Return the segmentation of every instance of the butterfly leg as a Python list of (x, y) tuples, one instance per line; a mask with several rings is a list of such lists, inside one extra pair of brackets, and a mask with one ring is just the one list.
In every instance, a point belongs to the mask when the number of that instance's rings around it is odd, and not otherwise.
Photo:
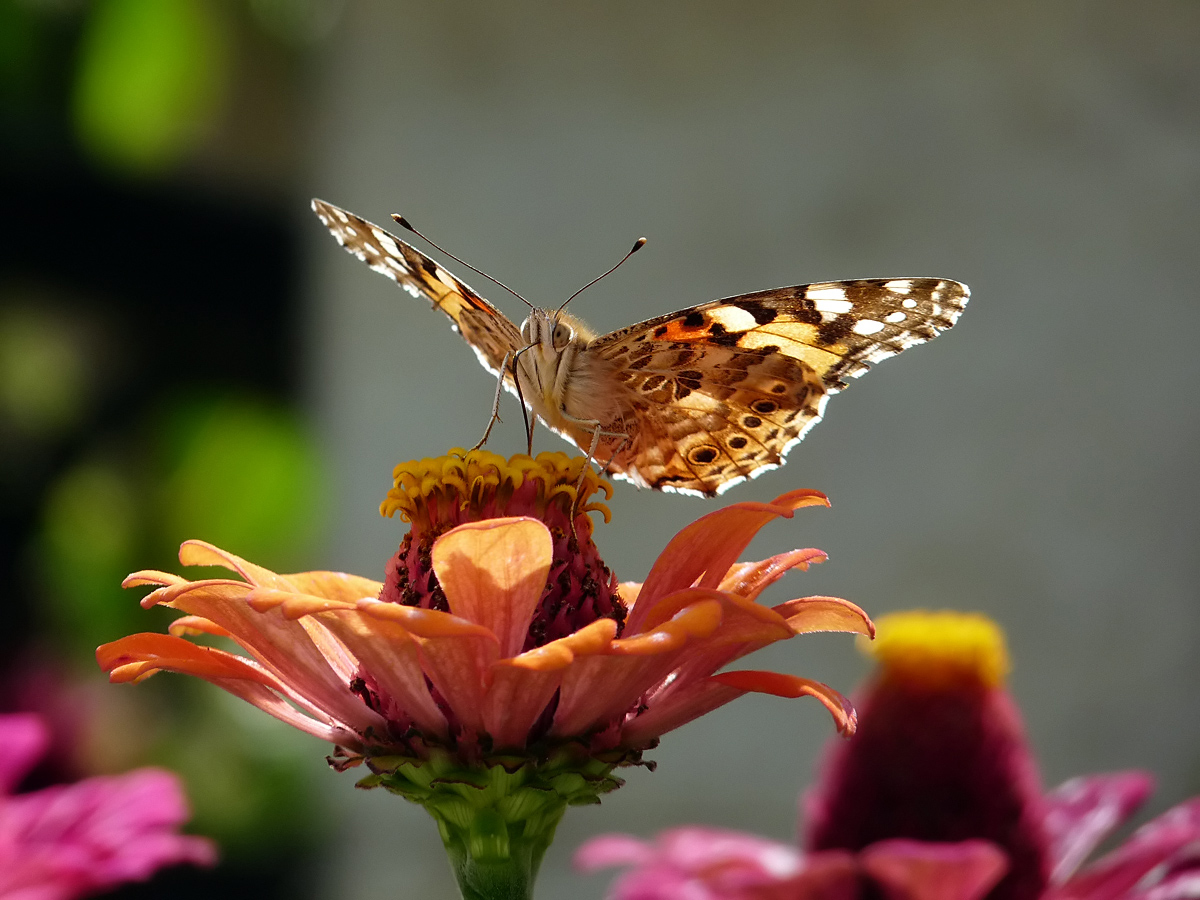
[(504, 378), (511, 353), (506, 353), (499, 370), (493, 405), (487, 426), (481, 439), (472, 447), (471, 451), (477, 450), (486, 443), (495, 424), (501, 420), (498, 412), (503, 386)]
[(629, 435), (625, 432), (607, 431), (603, 429), (601, 421), (579, 419), (570, 415), (563, 409), (560, 414), (569, 422), (592, 431), (592, 437), (587, 453), (587, 460), (576, 487), (578, 491), (582, 486), (584, 475), (593, 460), (602, 437), (619, 438), (619, 442), (610, 455), (608, 462), (601, 470), (606, 473), (616, 454), (629, 439)]

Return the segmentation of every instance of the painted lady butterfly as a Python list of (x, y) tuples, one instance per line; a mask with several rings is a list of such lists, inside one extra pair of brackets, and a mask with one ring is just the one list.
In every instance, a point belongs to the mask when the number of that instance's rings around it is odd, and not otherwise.
[(940, 278), (868, 279), (784, 287), (718, 300), (648, 320), (605, 335), (598, 335), (569, 313), (535, 307), (520, 328), (484, 298), (427, 256), (376, 225), (319, 199), (312, 209), (341, 245), (416, 297), (424, 296), (447, 315), (489, 372), (499, 377), (548, 427), (605, 463), (614, 475), (641, 486), (709, 497), (782, 464), (787, 453), (822, 416), (828, 397), (877, 362), (937, 336), (954, 324), (970, 297), (966, 285)]

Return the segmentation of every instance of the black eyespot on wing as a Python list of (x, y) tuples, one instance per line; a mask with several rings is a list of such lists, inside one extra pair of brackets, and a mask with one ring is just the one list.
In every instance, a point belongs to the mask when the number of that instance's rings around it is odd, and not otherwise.
[(777, 410), (778, 406), (774, 401), (767, 399), (761, 399), (751, 403), (751, 408), (756, 412), (763, 415), (769, 415)]
[(728, 442), (729, 446), (734, 449), (740, 449), (746, 446), (748, 442), (746, 438), (739, 435), (731, 438)]
[(704, 445), (693, 448), (689, 453), (688, 460), (694, 464), (703, 465), (713, 462), (717, 457), (719, 452), (717, 448), (710, 445)]
[(754, 429), (761, 426), (762, 422), (758, 417), (748, 415), (743, 418), (742, 421), (743, 426), (750, 429)]

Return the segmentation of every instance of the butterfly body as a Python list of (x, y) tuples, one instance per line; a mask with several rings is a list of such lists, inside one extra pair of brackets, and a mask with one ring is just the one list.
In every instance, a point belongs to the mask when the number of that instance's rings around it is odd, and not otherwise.
[(710, 496), (780, 465), (789, 449), (823, 416), (827, 398), (878, 361), (931, 338), (954, 325), (970, 294), (965, 285), (941, 278), (869, 279), (778, 288), (705, 303), (600, 336), (566, 311), (534, 308), (520, 328), (480, 295), (428, 257), (381, 228), (325, 202), (313, 200), (314, 211), (342, 246), (416, 296), (425, 297), (448, 316), (487, 370), (498, 377), (551, 429), (594, 455), (612, 474), (640, 486)]

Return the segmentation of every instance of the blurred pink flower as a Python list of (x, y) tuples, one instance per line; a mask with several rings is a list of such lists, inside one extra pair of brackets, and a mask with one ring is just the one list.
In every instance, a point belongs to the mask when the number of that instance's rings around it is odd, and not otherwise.
[(123, 883), (147, 879), (158, 869), (181, 863), (212, 865), (216, 859), (215, 847), (206, 839), (178, 834), (176, 830), (190, 814), (177, 777), (165, 771), (146, 768), (120, 776), (94, 777), (72, 784), (58, 785), (23, 794), (11, 793), (48, 747), (49, 732), (36, 715), (0, 715), (0, 897), (4, 900), (65, 900), (107, 890)]
[(607, 835), (584, 844), (576, 856), (577, 865), (587, 871), (615, 864), (633, 867), (613, 884), (609, 900), (849, 900), (882, 896), (892, 900), (1130, 900), (1189, 900), (1200, 897), (1200, 797), (1179, 805), (1137, 830), (1125, 843), (1088, 867), (1079, 869), (1094, 849), (1135, 811), (1152, 790), (1153, 778), (1137, 771), (1076, 778), (1043, 795), (1017, 708), (1003, 685), (1008, 666), (1002, 631), (984, 616), (918, 612), (883, 617), (873, 651), (880, 665), (858, 700), (859, 730), (853, 741), (834, 743), (804, 804), (807, 824), (802, 850), (749, 835), (698, 828), (668, 830), (649, 843), (626, 835)]

